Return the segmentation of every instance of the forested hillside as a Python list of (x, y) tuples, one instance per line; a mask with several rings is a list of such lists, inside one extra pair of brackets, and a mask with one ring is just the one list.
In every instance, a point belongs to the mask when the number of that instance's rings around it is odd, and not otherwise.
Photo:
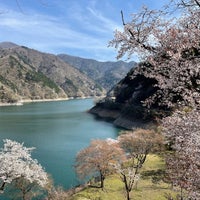
[(114, 62), (101, 62), (91, 59), (79, 58), (81, 57), (72, 56), (65, 54), (63, 54), (57, 55), (67, 63), (70, 64), (78, 69), (83, 73), (85, 74), (97, 83), (108, 91), (124, 77), (131, 68), (135, 67), (136, 63), (136, 62), (133, 61), (129, 62), (120, 61)]
[(24, 99), (53, 99), (71, 97), (99, 96), (105, 93), (104, 89), (99, 86), (92, 80), (78, 70), (63, 61), (56, 56), (51, 54), (43, 53), (23, 46), (19, 46), (15, 44), (11, 43), (1, 43), (0, 46), (0, 96), (1, 102), (13, 102)]

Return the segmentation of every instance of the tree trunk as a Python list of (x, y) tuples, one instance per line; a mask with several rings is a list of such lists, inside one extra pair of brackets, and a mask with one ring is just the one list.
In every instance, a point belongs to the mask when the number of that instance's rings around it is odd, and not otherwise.
[(130, 192), (127, 190), (126, 189), (126, 194), (127, 200), (131, 200), (130, 196)]
[(103, 174), (101, 172), (100, 174), (100, 179), (101, 185), (100, 186), (103, 190), (104, 186), (104, 182), (105, 178)]
[(121, 175), (123, 176), (123, 181), (125, 185), (126, 195), (127, 200), (130, 200), (130, 189), (128, 185), (127, 179), (125, 174)]
[(183, 188), (181, 186), (181, 198), (180, 196), (181, 199), (179, 200), (183, 200)]
[(26, 200), (26, 195), (24, 191), (22, 191), (22, 200)]
[(6, 182), (3, 182), (0, 188), (0, 192), (1, 190), (3, 193), (4, 189)]
[(0, 188), (0, 192), (2, 192), (3, 193), (5, 185), (6, 185), (6, 182), (3, 182)]

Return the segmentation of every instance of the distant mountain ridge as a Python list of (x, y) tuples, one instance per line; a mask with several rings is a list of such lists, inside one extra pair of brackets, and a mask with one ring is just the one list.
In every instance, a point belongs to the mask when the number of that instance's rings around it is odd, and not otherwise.
[(65, 54), (59, 54), (58, 56), (62, 59), (67, 63), (75, 67), (85, 74), (93, 80), (103, 87), (108, 91), (123, 78), (124, 78), (131, 68), (135, 67), (137, 63), (133, 61), (129, 62), (120, 61), (114, 62), (109, 62), (111, 61), (105, 62), (101, 62), (91, 59), (87, 59), (69, 55)]
[(13, 48), (19, 46), (17, 44), (10, 42), (4, 42), (0, 43), (0, 48), (5, 49)]
[(65, 62), (58, 57), (52, 54), (44, 53), (23, 46), (19, 46), (13, 43), (8, 42), (0, 43), (0, 102), (13, 102), (17, 101), (21, 99), (53, 99), (71, 97), (76, 97), (97, 96), (105, 94), (105, 90), (97, 85), (96, 83), (78, 70)]

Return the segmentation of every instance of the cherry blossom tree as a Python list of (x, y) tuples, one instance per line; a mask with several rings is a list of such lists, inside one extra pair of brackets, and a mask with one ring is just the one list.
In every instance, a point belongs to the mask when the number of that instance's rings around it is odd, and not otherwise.
[(89, 146), (78, 153), (76, 157), (76, 163), (75, 168), (77, 173), (81, 179), (87, 178), (91, 177), (90, 178), (98, 176), (100, 179), (101, 185), (100, 183), (100, 188), (104, 188), (104, 181), (107, 175), (109, 175), (112, 171), (112, 164), (116, 163), (117, 161), (123, 157), (123, 153), (122, 149), (118, 146), (118, 142), (114, 140), (93, 140)]
[[(154, 130), (141, 129), (137, 129), (133, 131), (128, 131), (122, 132), (122, 133), (118, 138), (120, 146), (122, 147), (127, 154), (129, 158), (133, 160), (134, 166), (135, 164), (138, 165), (140, 167), (142, 167), (143, 163), (145, 162), (146, 158), (149, 153), (158, 152), (162, 150), (163, 139), (161, 134), (154, 131)], [(137, 162), (134, 161), (136, 160)]]
[(192, 199), (190, 200), (200, 199), (200, 111), (195, 109), (189, 112), (182, 112), (178, 111), (171, 116), (164, 119), (163, 122), (164, 132), (168, 141), (172, 148), (173, 148), (174, 152), (169, 155), (166, 159), (166, 163), (169, 179), (174, 186), (180, 188), (180, 195), (181, 199)]
[[(127, 23), (124, 22), (124, 18), (122, 13), (122, 19), (124, 27), (124, 32), (116, 30), (113, 41), (112, 39), (109, 44), (117, 49), (118, 49), (118, 58), (120, 58), (126, 54), (130, 56), (134, 53), (138, 53), (143, 59), (147, 59), (150, 63), (154, 64), (159, 63), (160, 60), (179, 59), (182, 57), (182, 53), (186, 50), (193, 48), (199, 49), (199, 24), (200, 18), (199, 20), (200, 9), (187, 9), (187, 11), (184, 10), (182, 16), (177, 19), (169, 16), (169, 11), (165, 10), (151, 10), (144, 6), (141, 11), (137, 13), (132, 13), (132, 21)], [(197, 1), (193, 0), (188, 2), (178, 1), (183, 4), (190, 4), (191, 1), (194, 4), (198, 5)], [(173, 2), (177, 2), (176, 0), (172, 1)]]
[(131, 199), (130, 193), (135, 185), (136, 185), (140, 178), (139, 169), (139, 167), (135, 167), (128, 162), (123, 161), (113, 165), (113, 166), (118, 174), (120, 175), (121, 180), (124, 184), (126, 195), (126, 199), (129, 200)]
[(167, 26), (165, 21), (161, 21), (160, 18), (162, 14), (162, 12), (155, 10), (151, 10), (146, 7), (143, 7), (141, 11), (137, 13), (134, 13), (130, 16), (132, 16), (132, 21), (128, 23), (127, 24), (124, 20), (123, 14), (121, 11), (122, 17), (122, 19), (124, 27), (124, 32), (116, 30), (114, 37), (114, 38), (109, 44), (110, 46), (114, 46), (118, 50), (118, 54), (117, 58), (121, 58), (122, 57), (126, 54), (128, 54), (128, 59), (132, 54), (137, 53), (142, 57), (146, 55), (154, 55), (158, 53), (159, 49), (159, 44), (158, 42), (152, 43), (152, 39), (154, 39), (154, 32), (163, 32), (163, 27)]
[(200, 1), (198, 0), (171, 0), (171, 2), (175, 4), (178, 8), (182, 8), (181, 9), (185, 8), (189, 9), (187, 8), (199, 9), (200, 7)]
[(131, 132), (131, 131), (124, 132), (118, 138), (120, 146), (123, 148), (126, 153), (127, 158), (126, 161), (121, 161), (114, 165), (115, 168), (120, 175), (121, 179), (124, 184), (126, 193), (126, 196), (127, 200), (130, 200), (130, 193), (132, 190), (134, 186), (138, 181), (140, 177), (140, 170), (146, 160), (148, 154), (154, 152), (159, 152), (162, 148), (163, 141), (162, 138), (161, 134), (154, 132), (156, 131), (150, 130), (140, 129), (136, 129), (136, 130)]
[(172, 109), (185, 105), (193, 107), (200, 103), (200, 69), (199, 65), (200, 51), (200, 14), (199, 1), (192, 0), (184, 1), (185, 0), (180, 1), (172, 0), (177, 6), (181, 4), (183, 8), (177, 18), (169, 15), (169, 10), (151, 10), (144, 6), (141, 11), (132, 15), (132, 21), (128, 23), (124, 22), (124, 17), (122, 17), (123, 20), (124, 30), (115, 32), (114, 38), (109, 44), (118, 50), (118, 58), (120, 58), (127, 54), (129, 58), (132, 54), (136, 53), (140, 56), (142, 61), (132, 73), (131, 79), (139, 75), (144, 76), (148, 79), (153, 79), (155, 83), (152, 87), (156, 88), (154, 93), (142, 102), (144, 107), (151, 108), (163, 108), (163, 110)]
[(15, 186), (22, 192), (22, 199), (24, 200), (28, 199), (29, 193), (35, 185), (37, 185), (41, 187), (44, 187), (47, 183), (48, 179), (47, 174), (37, 160), (31, 158), (31, 153), (34, 148), (28, 148), (23, 146), (23, 144), (18, 143), (18, 142), (7, 139), (4, 140), (4, 145), (0, 152), (0, 185), (1, 183), (0, 189), (3, 194), (4, 191), (6, 186), (11, 184)]

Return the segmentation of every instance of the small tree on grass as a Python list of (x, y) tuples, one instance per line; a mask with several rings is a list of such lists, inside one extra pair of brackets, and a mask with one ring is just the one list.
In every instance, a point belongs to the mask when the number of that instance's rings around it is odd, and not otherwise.
[(127, 155), (127, 161), (118, 163), (115, 167), (118, 172), (125, 187), (127, 200), (130, 200), (130, 193), (132, 190), (134, 185), (136, 184), (140, 177), (140, 170), (146, 160), (148, 154), (160, 150), (162, 146), (162, 139), (161, 135), (151, 130), (138, 129), (132, 132), (126, 132), (120, 136), (119, 135), (118, 141), (119, 139), (119, 143), (126, 153)]
[(142, 166), (145, 161), (148, 154), (154, 152), (158, 152), (162, 147), (162, 135), (158, 133), (157, 134), (154, 130), (138, 129), (134, 130), (136, 131), (130, 131), (122, 132), (118, 139), (121, 147), (122, 147), (134, 164), (139, 165), (139, 167), (143, 167)]
[(48, 189), (48, 193), (46, 198), (44, 199), (47, 200), (65, 200), (69, 199), (69, 198), (71, 194), (66, 191), (61, 187), (54, 187), (53, 185), (49, 188)]
[(81, 179), (91, 178), (94, 177), (98, 176), (100, 179), (100, 188), (104, 188), (104, 181), (106, 177), (107, 176), (111, 173), (113, 169), (111, 165), (115, 163), (122, 157), (123, 153), (122, 149), (119, 147), (117, 142), (113, 140), (93, 140), (89, 146), (78, 153), (76, 157), (76, 163), (75, 168), (78, 175)]
[(39, 163), (35, 160), (31, 158), (31, 151), (35, 148), (27, 148), (23, 146), (23, 144), (10, 140), (6, 139), (5, 141), (4, 139), (4, 147), (1, 149), (0, 154), (0, 189), (2, 194), (8, 185), (13, 187), (17, 189), (21, 192), (20, 199), (26, 200), (29, 199), (36, 194), (34, 189), (37, 185), (39, 188), (43, 188), (46, 184), (48, 180), (47, 174)]

